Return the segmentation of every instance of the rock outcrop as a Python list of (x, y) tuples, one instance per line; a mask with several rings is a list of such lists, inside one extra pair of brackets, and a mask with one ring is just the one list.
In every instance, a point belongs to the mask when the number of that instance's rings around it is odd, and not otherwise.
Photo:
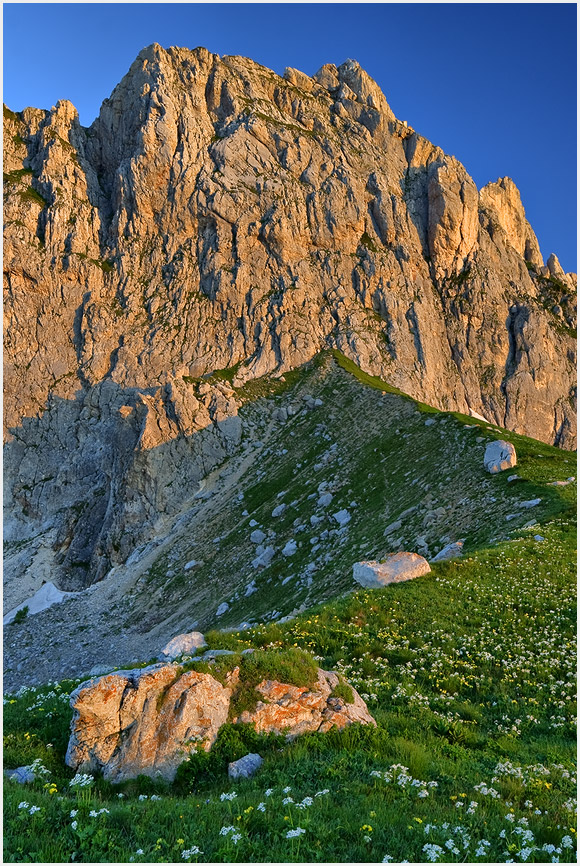
[[(224, 686), (210, 674), (189, 670), (185, 672), (176, 664), (159, 664), (140, 669), (116, 672), (81, 684), (69, 697), (74, 711), (66, 760), (68, 767), (85, 772), (100, 772), (111, 782), (120, 782), (142, 774), (172, 781), (180, 763), (199, 748), (209, 751), (221, 726), (227, 721), (232, 693), (239, 681), (239, 668), (234, 668), (226, 677), (229, 686)], [(376, 724), (357, 692), (352, 688), (352, 704), (332, 694), (339, 682), (338, 675), (319, 670), (317, 682), (313, 687), (299, 687), (265, 679), (255, 689), (263, 698), (252, 712), (245, 711), (232, 721), (251, 724), (260, 732), (274, 731), (293, 737), (308, 731), (326, 732), (333, 726), (340, 728), (353, 723)], [(230, 767), (232, 777), (251, 775), (261, 763), (259, 756), (250, 755)]]
[(50, 110), (4, 111), (5, 219), (5, 312), (6, 538), (39, 537), (50, 562), (51, 577), (64, 589), (79, 589), (99, 579), (147, 540), (240, 440), (239, 401), (222, 371), (229, 367), (235, 386), (263, 374), (293, 369), (331, 346), (410, 395), (438, 407), (475, 413), (511, 429), (572, 449), (575, 441), (575, 277), (564, 273), (553, 255), (545, 266), (515, 186), (507, 177), (479, 191), (463, 166), (395, 117), (380, 89), (355, 61), (325, 66), (312, 78), (288, 68), (283, 78), (248, 59), (152, 45), (142, 51), (88, 129), (81, 126), (74, 106), (62, 100)]
[(342, 697), (334, 696), (333, 692), (339, 684), (339, 678), (336, 674), (319, 669), (317, 684), (312, 687), (302, 687), (280, 683), (274, 680), (265, 680), (256, 686), (256, 691), (263, 697), (254, 710), (242, 712), (234, 721), (254, 725), (257, 731), (262, 733), (282, 732), (290, 739), (307, 732), (316, 731), (325, 733), (334, 726), (341, 728), (353, 723), (369, 724), (376, 725), (363, 700), (353, 688), (352, 691), (353, 703), (346, 702)]
[(66, 765), (84, 772), (101, 772), (109, 781), (120, 782), (142, 774), (172, 780), (179, 765), (191, 752), (201, 748), (208, 751), (216, 738), (219, 728), (227, 721), (231, 691), (208, 674), (189, 671), (182, 673), (177, 665), (156, 665), (146, 668), (112, 673), (97, 680), (81, 684), (69, 697), (74, 713), (66, 759)]
[(417, 553), (401, 552), (388, 555), (384, 561), (361, 561), (353, 565), (353, 579), (365, 588), (381, 588), (390, 584), (406, 581), (429, 573), (431, 569), (426, 559)]

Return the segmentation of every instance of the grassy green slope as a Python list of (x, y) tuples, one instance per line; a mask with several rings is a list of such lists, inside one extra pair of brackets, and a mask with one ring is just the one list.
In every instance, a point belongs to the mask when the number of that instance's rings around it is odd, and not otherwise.
[[(324, 399), (324, 408), (295, 416), (277, 432), (277, 447), (259, 463), (263, 478), (243, 479), (244, 498), (231, 519), (218, 509), (207, 537), (223, 532), (222, 556), (237, 556), (242, 570), (251, 515), (265, 526), (280, 489), (289, 508), (276, 525), (278, 548), (314, 512), (308, 497), (321, 480), (339, 479), (331, 511), (357, 503), (345, 542), (332, 535), (331, 558), (288, 603), (335, 595), (285, 623), (265, 622), (243, 632), (208, 632), (209, 646), (232, 649), (301, 647), (311, 652), (322, 667), (341, 671), (366, 699), (378, 726), (304, 736), (289, 744), (242, 727), (225, 726), (210, 754), (183, 765), (176, 783), (169, 788), (144, 778), (115, 788), (97, 778), (88, 788), (69, 788), (72, 773), (63, 766), (70, 718), (67, 696), (76, 684), (69, 681), (5, 698), (5, 765), (12, 767), (40, 758), (51, 775), (27, 787), (6, 782), (6, 861), (149, 862), (219, 861), (272, 862), (303, 861), (575, 862), (575, 564), (574, 485), (553, 488), (546, 483), (572, 474), (573, 456), (471, 419), (423, 411), (405, 397), (376, 393), (387, 388), (354, 371), (367, 386), (361, 390), (346, 371), (322, 366), (286, 384), (278, 400), (287, 401), (305, 390)], [(468, 551), (462, 559), (434, 564), (432, 573), (407, 583), (346, 594), (353, 560), (386, 552), (383, 527), (411, 505), (422, 505), (402, 527), (403, 543), (423, 533), (429, 546), (461, 526)], [(481, 467), (485, 441), (500, 434), (517, 445), (519, 482), (488, 476)], [(232, 619), (271, 610), (266, 596), (294, 564), (273, 561), (257, 581), (260, 591), (232, 605)], [(253, 750), (266, 758), (256, 778), (232, 783), (227, 776), (227, 763)], [(318, 471), (311, 466), (336, 442), (336, 455)], [(536, 509), (517, 511), (514, 502), (542, 497)], [(174, 559), (175, 572), (194, 550), (182, 548)], [(445, 510), (426, 526), (424, 517), (441, 502)], [(322, 422), (327, 439), (314, 433)], [(538, 524), (524, 530), (532, 513)], [(506, 522), (508, 512), (521, 515)]]
[[(286, 377), (286, 382), (268, 379), (250, 383), (241, 392), (248, 401), (241, 414), (263, 437), (264, 446), (243, 476), (228, 491), (227, 500), (201, 519), (193, 517), (179, 538), (163, 550), (127, 602), (127, 624), (147, 631), (162, 617), (173, 615), (174, 633), (194, 627), (206, 629), (215, 625), (234, 627), (244, 621), (274, 619), (353, 589), (352, 566), (357, 560), (380, 558), (395, 550), (414, 550), (432, 558), (447, 542), (465, 538), (466, 552), (506, 537), (514, 527), (571, 510), (576, 487), (550, 487), (546, 482), (565, 479), (575, 471), (574, 455), (465, 416), (440, 412), (409, 399), (336, 353)], [(519, 481), (508, 483), (508, 473), (492, 477), (482, 467), (486, 443), (499, 437), (512, 441), (517, 448)], [(256, 546), (249, 539), (254, 528), (270, 534), (262, 544), (274, 546), (276, 553), (269, 567), (253, 568)], [(274, 423), (269, 432), (263, 421), (275, 407), (296, 407), (297, 413), (284, 423)], [(352, 519), (343, 533), (332, 515), (346, 508)], [(326, 507), (318, 506), (320, 485), (326, 484), (333, 501)], [(386, 537), (383, 530), (411, 508), (399, 528)], [(305, 410), (304, 395), (322, 399), (322, 407)], [(529, 510), (519, 507), (520, 502), (541, 498), (541, 505)], [(281, 552), (291, 539), (297, 543), (296, 553), (287, 557)], [(216, 621), (216, 611), (223, 601), (229, 604), (228, 612)], [(288, 507), (280, 517), (272, 518), (272, 510), (283, 502)], [(190, 571), (184, 566), (192, 560), (202, 563)]]

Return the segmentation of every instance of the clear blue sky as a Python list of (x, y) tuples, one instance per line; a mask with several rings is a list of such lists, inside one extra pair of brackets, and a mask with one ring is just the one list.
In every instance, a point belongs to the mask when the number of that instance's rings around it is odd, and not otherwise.
[(103, 101), (127, 70), (141, 48), (153, 42), (192, 48), (201, 45), (216, 53), (246, 55), (281, 74), (287, 65), (312, 75), (323, 63), (355, 58), (380, 85), (396, 115), (463, 163), (479, 187), (506, 174), (512, 177), (520, 189), (526, 213), (537, 234), (544, 257), (555, 251), (566, 271), (576, 270), (576, 4), (161, 4), (8, 4), (4, 5), (4, 102), (15, 111), (31, 105), (48, 109), (60, 98), (69, 98), (78, 108), (82, 124), (90, 125)]

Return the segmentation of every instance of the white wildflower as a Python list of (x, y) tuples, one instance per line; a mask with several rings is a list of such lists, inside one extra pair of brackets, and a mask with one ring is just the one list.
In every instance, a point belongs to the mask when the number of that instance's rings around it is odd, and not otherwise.
[(186, 860), (193, 856), (202, 855), (203, 853), (198, 846), (193, 846), (192, 848), (181, 851), (181, 855), (182, 859)]
[(94, 781), (94, 777), (89, 774), (81, 774), (77, 773), (69, 782), (69, 787), (88, 787), (92, 785)]
[(439, 846), (431, 843), (423, 846), (423, 851), (425, 855), (428, 862), (437, 862), (441, 854), (443, 854), (443, 849)]

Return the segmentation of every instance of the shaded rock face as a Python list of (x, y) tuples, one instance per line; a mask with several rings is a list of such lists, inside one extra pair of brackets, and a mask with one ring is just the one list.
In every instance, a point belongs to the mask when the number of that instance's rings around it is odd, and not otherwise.
[[(100, 772), (111, 782), (120, 782), (142, 774), (173, 781), (178, 765), (199, 748), (209, 751), (221, 726), (227, 721), (232, 691), (239, 681), (239, 668), (235, 668), (226, 678), (231, 687), (225, 687), (209, 674), (187, 671), (183, 673), (177, 664), (160, 664), (132, 671), (119, 671), (82, 684), (69, 696), (74, 712), (66, 758), (67, 765), (82, 772)], [(290, 737), (309, 731), (327, 732), (333, 726), (341, 728), (354, 722), (376, 725), (359, 694), (353, 689), (354, 702), (350, 704), (332, 696), (332, 690), (340, 683), (337, 675), (319, 670), (317, 685), (313, 688), (298, 687), (266, 680), (256, 687), (264, 699), (253, 713), (244, 712), (233, 721), (253, 724), (258, 732), (284, 732)], [(257, 768), (256, 756), (251, 755), (239, 762), (230, 775), (245, 776)]]
[(66, 760), (67, 766), (87, 772), (99, 771), (110, 781), (119, 782), (142, 774), (172, 780), (179, 765), (190, 753), (200, 747), (208, 751), (215, 740), (220, 727), (227, 720), (231, 692), (210, 675), (189, 671), (180, 675), (180, 667), (173, 665), (160, 665), (133, 671), (119, 671), (81, 685), (71, 694), (70, 701), (74, 711)]
[(240, 440), (237, 399), (228, 385), (195, 384), (198, 376), (238, 365), (235, 382), (299, 366), (330, 345), (407, 393), (440, 408), (473, 412), (511, 429), (572, 449), (575, 441), (575, 276), (565, 274), (554, 256), (545, 267), (515, 185), (507, 177), (479, 191), (462, 165), (395, 118), (377, 84), (353, 61), (325, 66), (312, 78), (288, 68), (282, 78), (248, 59), (153, 45), (142, 51), (88, 129), (81, 126), (74, 106), (63, 100), (50, 110), (5, 111), (5, 388), (7, 537), (16, 539), (43, 533), (62, 587), (77, 588), (98, 579), (156, 531), (155, 527)]
[(235, 721), (254, 725), (258, 733), (281, 732), (291, 738), (310, 731), (327, 732), (333, 726), (342, 728), (354, 722), (377, 725), (359, 694), (353, 689), (354, 703), (347, 703), (341, 698), (333, 697), (332, 693), (340, 681), (336, 674), (319, 670), (317, 686), (311, 688), (282, 684), (276, 681), (264, 680), (255, 689), (262, 695), (264, 700), (258, 702), (255, 711), (244, 711)]
[(417, 553), (401, 552), (389, 555), (384, 562), (372, 561), (362, 561), (353, 565), (353, 579), (366, 588), (380, 588), (389, 584), (409, 580), (429, 573), (431, 569), (426, 559)]

